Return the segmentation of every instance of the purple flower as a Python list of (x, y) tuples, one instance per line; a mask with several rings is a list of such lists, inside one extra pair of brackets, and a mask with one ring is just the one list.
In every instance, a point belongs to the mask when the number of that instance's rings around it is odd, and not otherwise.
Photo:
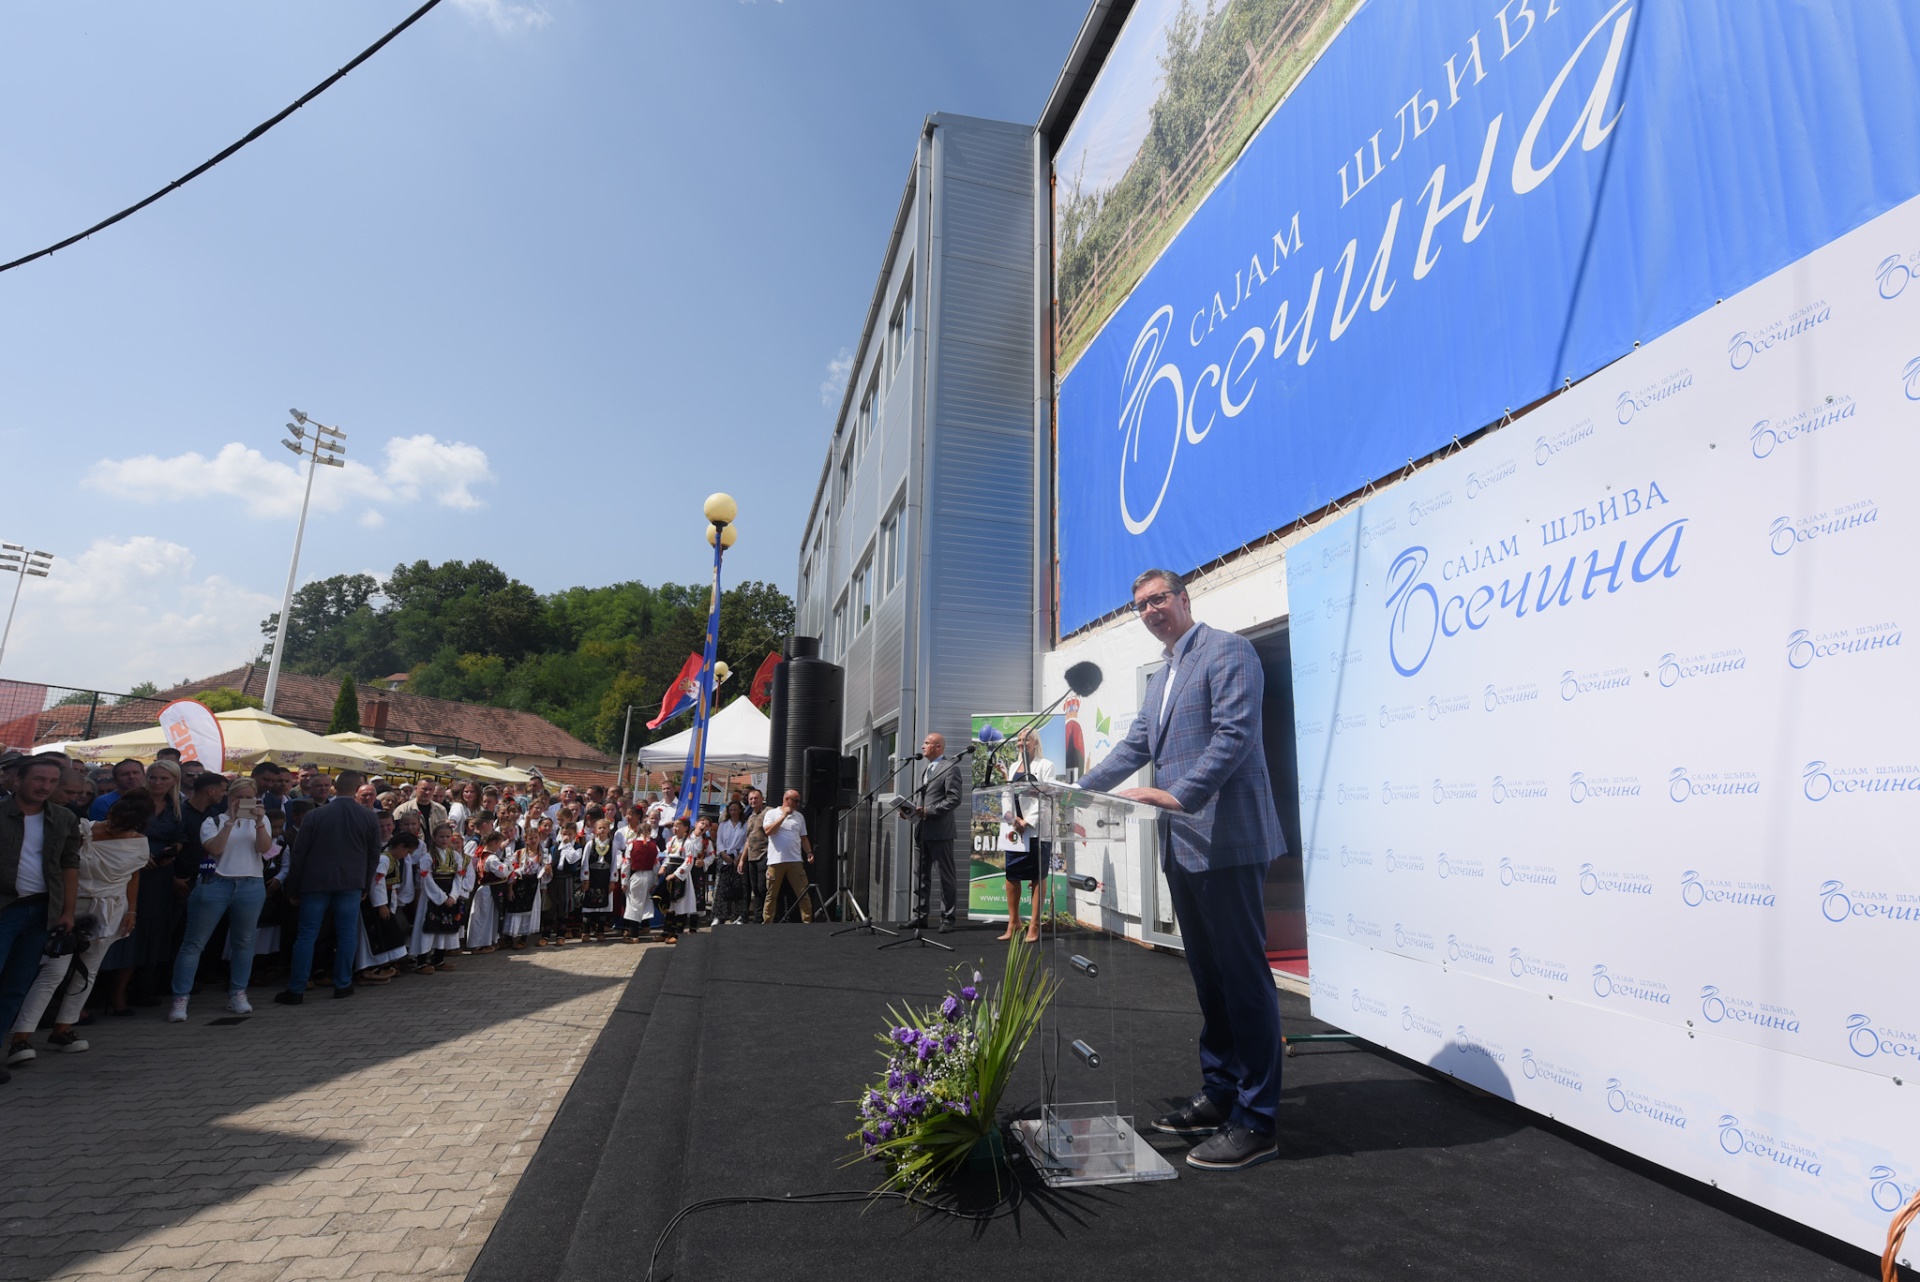
[(916, 1053), (919, 1059), (923, 1061), (930, 1059), (934, 1050), (934, 1043), (930, 1040), (921, 1043), (917, 1048)]
[(956, 1100), (951, 1102), (948, 1106), (951, 1110), (963, 1116), (970, 1116), (970, 1108), (966, 1100)]
[(878, 1132), (881, 1139), (891, 1139), (893, 1132), (893, 1121), (884, 1119), (879, 1123)]
[(959, 1039), (957, 1034), (949, 1033), (943, 1040), (942, 1045), (942, 1049), (947, 1052), (952, 1052), (957, 1045)]
[(951, 1022), (958, 1018), (961, 1008), (960, 1002), (956, 997), (949, 995), (942, 1004), (941, 1013), (946, 1020)]
[(915, 1071), (909, 1071), (904, 1075), (905, 1085), (912, 1087), (916, 1087), (920, 1086), (923, 1080), (922, 1075)]
[[(890, 1089), (898, 1091), (903, 1086), (903, 1076), (899, 1070), (895, 1069), (888, 1074), (887, 1084)], [(907, 1080), (911, 1080), (912, 1074), (907, 1074)]]
[(910, 1045), (914, 1042), (917, 1035), (914, 1029), (906, 1026), (902, 1026), (893, 1030), (892, 1037), (902, 1045)]
[(978, 991), (973, 985), (969, 985), (962, 988), (960, 992), (960, 997), (969, 1003), (978, 1000)]

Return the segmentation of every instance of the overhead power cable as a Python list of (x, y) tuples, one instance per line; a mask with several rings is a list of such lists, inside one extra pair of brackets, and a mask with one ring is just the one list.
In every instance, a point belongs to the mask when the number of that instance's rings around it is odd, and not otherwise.
[(282, 110), (200, 165), (134, 204), (77, 233), (46, 247), (0, 265), (0, 272), (11, 270), (66, 248), (127, 218), (202, 175), (262, 136), (299, 109), (323, 93), (437, 6), (442, 0), (427, 0), (406, 18), (354, 58)]

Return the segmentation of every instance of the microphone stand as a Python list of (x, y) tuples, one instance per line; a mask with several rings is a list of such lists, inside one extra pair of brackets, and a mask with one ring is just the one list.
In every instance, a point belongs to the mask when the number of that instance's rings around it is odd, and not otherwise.
[[(850, 896), (849, 902), (861, 919), (858, 924), (832, 932), (832, 937), (850, 933), (884, 934), (892, 937), (898, 933), (878, 926), (860, 908), (857, 901)], [(881, 782), (855, 802), (854, 810), (874, 800), (879, 792), (891, 784), (901, 770), (920, 758), (920, 753), (901, 760)], [(869, 840), (869, 868), (877, 849), (878, 816), (876, 815), (870, 827)], [(841, 885), (844, 892), (844, 878)]]
[[(925, 947), (930, 946), (949, 952), (954, 951), (953, 947), (926, 936), (923, 925), (915, 925), (911, 934), (879, 946), (879, 950), (915, 944)], [(959, 769), (962, 761), (977, 750), (978, 744), (971, 744), (955, 758), (951, 769)], [(925, 907), (931, 912), (932, 885), (930, 869), (926, 869), (928, 884), (928, 902)], [(920, 849), (921, 843), (915, 840), (914, 844), (916, 857), (924, 868), (925, 853)], [(924, 789), (931, 779), (923, 780), (915, 792), (916, 798), (923, 800)], [(914, 887), (917, 892), (919, 879), (916, 875)], [(956, 872), (956, 883), (961, 881)], [(956, 884), (956, 896), (960, 887)]]

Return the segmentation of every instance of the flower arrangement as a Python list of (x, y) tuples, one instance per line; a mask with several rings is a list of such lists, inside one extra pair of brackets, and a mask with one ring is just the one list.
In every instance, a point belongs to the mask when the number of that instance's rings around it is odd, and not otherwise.
[(997, 1110), (1013, 1069), (1058, 987), (1056, 978), (1039, 967), (1036, 948), (1017, 938), (1009, 944), (1004, 974), (996, 992), (983, 990), (980, 971), (974, 970), (968, 983), (957, 970), (954, 987), (937, 1006), (889, 1010), (889, 1029), (876, 1035), (883, 1047), (884, 1069), (858, 1101), (858, 1130), (848, 1137), (861, 1143), (861, 1155), (888, 1167), (881, 1190), (923, 1192), (957, 1172), (980, 1144), (990, 1145), (997, 1131)]

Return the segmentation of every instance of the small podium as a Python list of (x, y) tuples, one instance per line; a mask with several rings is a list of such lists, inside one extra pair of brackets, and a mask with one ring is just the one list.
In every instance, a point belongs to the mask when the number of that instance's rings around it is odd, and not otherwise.
[[(1014, 1134), (1042, 1179), (1050, 1188), (1174, 1179), (1177, 1172), (1134, 1128), (1131, 1110), (1134, 1094), (1134, 1057), (1130, 1010), (1123, 1011), (1118, 998), (1114, 935), (1105, 931), (1067, 933), (1051, 928), (1042, 936), (1049, 964), (1062, 986), (1049, 1006), (1040, 1031), (1045, 1086), (1041, 1117), (1013, 1123)], [(1138, 825), (1156, 823), (1161, 812), (1154, 807), (1061, 783), (1025, 781), (978, 788), (973, 792), (975, 823), (997, 825), (1016, 813), (1028, 823), (1028, 839), (1048, 843), (1050, 851), (1041, 868), (1043, 913), (1053, 905), (1052, 882), (1060, 877), (1082, 892), (1100, 889), (1107, 843), (1124, 843)]]

